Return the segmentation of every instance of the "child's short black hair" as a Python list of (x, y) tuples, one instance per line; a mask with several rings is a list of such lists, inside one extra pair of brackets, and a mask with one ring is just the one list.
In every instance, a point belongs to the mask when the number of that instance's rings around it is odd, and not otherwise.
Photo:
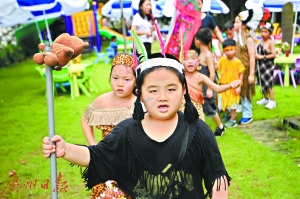
[(116, 36), (112, 36), (111, 39), (111, 40), (115, 40), (116, 38)]
[(197, 32), (195, 36), (196, 40), (200, 40), (202, 44), (203, 43), (205, 45), (209, 45), (210, 42), (211, 44), (212, 38), (212, 31), (209, 29), (207, 28), (203, 28), (201, 29)]
[(234, 28), (234, 24), (232, 20), (228, 21), (227, 21), (224, 26), (224, 31), (227, 31), (229, 29), (230, 30)]
[(236, 41), (232, 39), (226, 39), (222, 44), (223, 49), (229, 46), (236, 46)]

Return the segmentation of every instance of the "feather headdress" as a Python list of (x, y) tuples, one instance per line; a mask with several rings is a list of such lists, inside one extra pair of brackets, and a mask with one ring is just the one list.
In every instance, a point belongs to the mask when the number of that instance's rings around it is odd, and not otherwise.
[[(248, 28), (252, 29), (250, 30), (250, 34), (254, 35), (253, 30), (257, 29), (264, 15), (264, 10), (262, 4), (263, 0), (259, 0), (255, 2), (253, 0), (253, 2), (248, 0), (245, 5), (246, 6), (248, 10), (240, 12), (238, 15), (243, 25), (244, 23)], [(238, 39), (241, 46), (244, 46), (243, 39), (242, 41), (241, 29), (238, 34)]]
[[(143, 62), (149, 59), (148, 58), (147, 52), (144, 45), (137, 35), (135, 31), (133, 30), (131, 30), (132, 35), (134, 40), (134, 44), (136, 44), (134, 46), (136, 49), (139, 55), (139, 61), (142, 62)], [(136, 59), (136, 56), (135, 57)]]
[(245, 6), (247, 9), (248, 10), (239, 13), (239, 16), (243, 24), (245, 24), (250, 28), (255, 30), (257, 28), (261, 21), (267, 21), (270, 16), (270, 11), (269, 13), (268, 9), (263, 8), (263, 4), (264, 0), (247, 0), (245, 4)]
[(259, 24), (262, 19), (264, 12), (263, 13), (263, 8), (259, 7), (257, 7), (249, 10), (243, 11), (239, 13), (240, 21), (241, 19), (242, 23), (248, 25), (246, 26), (252, 29), (256, 29), (257, 28)]
[(164, 45), (165, 46), (163, 39), (162, 40), (162, 36), (161, 33), (157, 24), (154, 19), (153, 15), (150, 13), (150, 14), (152, 21), (152, 22), (155, 27), (157, 35), (160, 45), (161, 49), (161, 53), (164, 57), (165, 58), (166, 58), (165, 53)]
[(135, 70), (138, 65), (138, 63), (136, 49), (134, 42), (133, 43), (133, 57), (135, 68)]

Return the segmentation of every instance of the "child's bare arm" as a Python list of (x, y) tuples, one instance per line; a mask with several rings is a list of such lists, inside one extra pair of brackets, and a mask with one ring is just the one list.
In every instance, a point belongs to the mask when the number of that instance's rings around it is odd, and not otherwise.
[(241, 72), (239, 76), (239, 79), (241, 83), (240, 84), (235, 90), (236, 95), (239, 95), (241, 91), (241, 88), (243, 80), (243, 72)]
[[(219, 93), (223, 92), (231, 88), (235, 88), (239, 86), (241, 83), (241, 81), (240, 80), (236, 80), (230, 83), (231, 84), (220, 85), (216, 84), (210, 80), (207, 76), (204, 75), (199, 73), (199, 74), (201, 77), (203, 82), (207, 87), (216, 92)], [(200, 83), (202, 83), (201, 81)]]
[[(220, 177), (221, 178), (215, 180), (214, 185), (212, 189), (212, 199), (227, 199), (228, 197), (228, 186), (227, 177), (225, 176), (224, 176)], [(218, 186), (219, 184), (219, 188)], [(217, 182), (218, 181), (220, 182)]]
[(93, 127), (89, 125), (85, 118), (81, 118), (81, 126), (84, 134), (89, 145), (96, 145), (97, 143), (95, 139)]
[(270, 50), (271, 54), (266, 55), (267, 60), (268, 59), (275, 58), (276, 56), (276, 51), (274, 42), (271, 40), (269, 42)]
[[(214, 82), (215, 76), (215, 68), (213, 54), (211, 53), (206, 57), (206, 61), (208, 66), (209, 74), (210, 72), (209, 78), (212, 79), (210, 80)], [(209, 98), (211, 98), (213, 95), (213, 93), (211, 89), (209, 87), (207, 90), (206, 96)]]
[(214, 81), (215, 79), (215, 71), (214, 60), (213, 55), (211, 52), (206, 58), (206, 60), (208, 68), (210, 74), (209, 79), (210, 77), (211, 81)]
[(254, 82), (255, 64), (255, 53), (256, 55), (255, 44), (253, 38), (249, 37), (247, 40), (247, 44), (249, 60), (250, 68), (250, 73), (248, 78), (248, 82), (249, 84), (253, 84)]
[(221, 32), (220, 32), (218, 27), (216, 26), (213, 31), (213, 32), (216, 36), (220, 42), (221, 44), (224, 40), (224, 39)]
[(238, 87), (241, 87), (242, 86), (243, 78), (243, 72), (241, 72), (239, 76), (239, 81), (240, 79), (241, 83)]
[(60, 136), (56, 135), (50, 140), (56, 144), (57, 145), (53, 145), (50, 141), (48, 136), (43, 139), (43, 146), (42, 144), (44, 155), (46, 158), (50, 157), (51, 153), (56, 153), (57, 158), (61, 157), (68, 161), (78, 165), (81, 166), (87, 167), (89, 164), (90, 160), (90, 156), (89, 151), (87, 147), (75, 145), (65, 142)]
[(66, 160), (80, 166), (88, 167), (90, 160), (90, 154), (88, 148), (84, 146), (80, 146), (68, 143), (66, 143), (66, 148), (65, 153), (63, 157)]

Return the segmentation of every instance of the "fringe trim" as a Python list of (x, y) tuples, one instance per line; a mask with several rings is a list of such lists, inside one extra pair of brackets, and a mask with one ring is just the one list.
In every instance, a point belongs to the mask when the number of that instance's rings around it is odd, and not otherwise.
[(87, 188), (86, 191), (92, 190), (92, 186), (89, 185), (89, 182), (88, 177), (89, 171), (88, 166), (87, 169), (86, 167), (82, 173), (82, 177), (81, 177), (86, 184), (85, 187)]
[[(168, 170), (168, 171), (164, 173), (156, 171), (149, 166), (142, 162), (136, 153), (133, 147), (129, 138), (125, 139), (125, 146), (123, 155), (124, 165), (128, 165), (128, 171), (138, 183), (134, 191), (136, 193), (140, 196), (154, 198), (170, 198), (170, 194), (173, 198), (176, 196), (183, 190), (184, 190), (187, 184), (187, 180), (188, 174), (184, 171), (180, 169), (178, 163), (174, 163), (178, 166), (176, 168), (172, 165)], [(176, 183), (177, 177), (180, 178), (180, 183)], [(166, 186), (160, 186), (164, 184)], [(177, 189), (175, 191), (175, 185)]]
[[(199, 167), (200, 168), (205, 158), (205, 151), (201, 135), (197, 136), (195, 132), (193, 136), (188, 138), (193, 140), (188, 145), (182, 162), (174, 162), (172, 166), (165, 172), (156, 171), (140, 159), (135, 149), (130, 140), (130, 136), (125, 140), (123, 154), (123, 166), (127, 165), (128, 169), (128, 173), (132, 175), (134, 179), (138, 180), (138, 185), (134, 191), (138, 194), (146, 194), (145, 197), (158, 198), (173, 198), (179, 195), (183, 191), (190, 187), (189, 180), (190, 174), (193, 173), (196, 175), (201, 175)], [(212, 182), (210, 180), (210, 191), (211, 189)], [(167, 183), (167, 188), (159, 185), (166, 185)], [(180, 179), (180, 183), (178, 183), (178, 179)], [(194, 130), (198, 130), (195, 127)], [(199, 146), (201, 147), (199, 150)]]
[[(189, 176), (191, 173), (199, 176), (200, 175), (204, 178), (204, 182), (207, 192), (204, 198), (211, 197), (212, 192), (212, 188), (215, 182), (211, 177), (210, 166), (206, 154), (207, 149), (204, 146), (202, 135), (197, 124), (189, 132), (196, 131), (189, 139), (188, 145), (182, 162), (174, 162), (172, 166), (165, 172), (156, 171), (148, 165), (138, 156), (137, 151), (132, 144), (129, 133), (128, 133), (124, 142), (124, 148), (122, 157), (123, 161), (123, 166), (127, 165), (128, 170), (127, 171), (138, 183), (135, 190), (134, 189), (135, 194), (144, 196), (150, 198), (173, 198), (179, 195), (183, 191), (189, 188)], [(89, 172), (94, 173), (93, 169), (97, 168), (97, 165), (89, 165), (82, 173), (82, 178), (86, 184), (87, 190), (90, 190), (92, 187), (88, 178)], [(220, 190), (221, 180), (225, 181), (224, 175), (226, 176), (229, 187), (231, 179), (227, 173), (216, 179), (217, 186), (217, 190)], [(122, 186), (119, 187), (122, 191)], [(162, 185), (168, 185), (166, 186), (160, 186)]]
[[(227, 172), (225, 172), (227, 173), (223, 175), (213, 181), (212, 187), (213, 187), (215, 182), (217, 183), (217, 190), (215, 191), (219, 191), (220, 189), (222, 179), (223, 181), (226, 186), (225, 176), (228, 183), (228, 187), (230, 184), (230, 182), (232, 178), (229, 176)], [(211, 191), (209, 193), (208, 191), (205, 195), (205, 198), (209, 198), (207, 197), (211, 198), (212, 196), (212, 191)], [(229, 188), (225, 186), (225, 190)]]
[(88, 123), (90, 126), (107, 125), (115, 125), (119, 123), (121, 121), (132, 117), (134, 106), (127, 108), (94, 108), (90, 106), (85, 110), (85, 111), (82, 116)]

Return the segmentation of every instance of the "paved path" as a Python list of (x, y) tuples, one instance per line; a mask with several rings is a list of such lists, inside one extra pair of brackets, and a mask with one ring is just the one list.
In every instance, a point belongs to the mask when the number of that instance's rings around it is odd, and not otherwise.
[[(252, 123), (245, 125), (238, 125), (238, 129), (239, 129), (245, 133), (250, 135), (254, 138), (253, 139), (283, 154), (289, 153), (287, 152), (289, 151), (284, 151), (279, 148), (278, 143), (280, 141), (285, 141), (289, 139), (294, 139), (292, 138), (287, 136), (286, 132), (282, 127), (278, 121), (277, 119), (273, 119), (269, 120), (253, 121)], [(297, 166), (298, 165), (300, 164), (300, 160), (299, 158), (296, 162)]]

